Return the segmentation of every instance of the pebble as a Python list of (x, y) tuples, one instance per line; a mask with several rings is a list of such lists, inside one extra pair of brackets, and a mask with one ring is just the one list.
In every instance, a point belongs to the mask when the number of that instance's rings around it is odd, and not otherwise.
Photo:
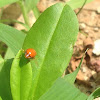
[(85, 67), (82, 67), (81, 69), (84, 74), (87, 70)]
[(100, 38), (98, 41), (97, 39), (94, 43), (93, 53), (98, 56), (100, 55)]
[(84, 30), (85, 33), (89, 33), (89, 30)]
[(87, 81), (88, 79), (87, 75), (86, 77), (85, 75), (84, 80)]
[(94, 79), (98, 78), (97, 77), (97, 73), (94, 71), (91, 72)]
[(85, 23), (80, 23), (79, 28), (82, 30), (84, 30), (86, 27)]
[(99, 30), (98, 27), (94, 28), (95, 33), (96, 32), (100, 31)]
[(100, 14), (100, 7), (97, 8), (97, 13)]

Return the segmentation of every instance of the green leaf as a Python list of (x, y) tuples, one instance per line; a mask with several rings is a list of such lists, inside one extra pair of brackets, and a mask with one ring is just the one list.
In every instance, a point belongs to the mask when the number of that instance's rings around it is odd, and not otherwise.
[(15, 56), (11, 49), (9, 48), (8, 48), (5, 55), (4, 59), (10, 59), (15, 57)]
[[(36, 58), (37, 62), (37, 64), (36, 64), (33, 62), (36, 60), (32, 61), (31, 61), (33, 68), (33, 80), (34, 80), (32, 84), (33, 84), (32, 88), (30, 92), (30, 97), (34, 96), (34, 100), (38, 100), (38, 98), (46, 92), (51, 86), (56, 79), (63, 74), (64, 71), (69, 63), (70, 59), (72, 55), (73, 50), (73, 46), (76, 40), (78, 32), (78, 23), (77, 18), (73, 10), (67, 5), (64, 6), (61, 2), (50, 7), (40, 15), (40, 16), (36, 22), (30, 30), (28, 34), (25, 39), (24, 46), (23, 44), (23, 49), (32, 48), (33, 48), (36, 50), (37, 54)], [(38, 65), (38, 67), (36, 66), (37, 65)]]
[(22, 32), (15, 29), (11, 27), (0, 23), (0, 40), (4, 42), (4, 43), (8, 45), (8, 47), (10, 47), (13, 53), (16, 54), (17, 54), (17, 53), (22, 47), (25, 36), (26, 35)]
[(78, 89), (73, 86), (74, 85), (69, 84), (69, 82), (66, 82), (64, 79), (58, 78), (52, 87), (42, 96), (41, 96), (39, 100), (86, 100), (87, 96), (79, 91)]
[(2, 100), (1, 96), (0, 99), (1, 100)]
[(84, 54), (83, 57), (82, 57), (80, 62), (79, 65), (75, 71), (70, 74), (64, 76), (64, 79), (70, 83), (70, 84), (74, 84), (76, 77), (79, 71), (82, 64), (83, 58), (84, 60), (84, 55), (85, 55), (88, 49), (87, 49)]
[(70, 74), (64, 76), (64, 79), (70, 83), (70, 84), (74, 84), (75, 80), (76, 80), (76, 77), (80, 69), (83, 59), (83, 56), (82, 58), (79, 65), (75, 71)]
[(100, 97), (100, 87), (98, 88), (89, 96), (87, 100), (92, 100), (98, 97)]
[(8, 60), (6, 60), (4, 61), (0, 56), (0, 96), (1, 96), (3, 100), (12, 100), (11, 92), (10, 87), (10, 68), (12, 63), (12, 59)]
[(0, 8), (6, 5), (11, 4), (20, 0), (0, 0)]
[(10, 81), (11, 91), (13, 99), (14, 100), (28, 100), (28, 97), (32, 82), (32, 68), (30, 62), (21, 54), (23, 54), (23, 50), (20, 50), (16, 56), (12, 63), (10, 74)]
[[(72, 9), (76, 9), (80, 7), (82, 7), (83, 3), (84, 5), (85, 0), (71, 0), (66, 3), (70, 6), (71, 6)], [(94, 0), (87, 0), (86, 4), (91, 2), (92, 1)]]

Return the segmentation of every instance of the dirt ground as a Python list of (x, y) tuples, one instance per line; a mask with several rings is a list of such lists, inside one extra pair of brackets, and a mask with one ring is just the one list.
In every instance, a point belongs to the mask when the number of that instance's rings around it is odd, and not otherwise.
[[(73, 55), (72, 57), (69, 65), (67, 71), (70, 72), (74, 71), (79, 64), (80, 61), (86, 49), (89, 48), (89, 49), (86, 54), (84, 59), (83, 62), (81, 69), (78, 74), (76, 82), (76, 85), (80, 90), (89, 95), (92, 92), (98, 87), (100, 87), (100, 50), (98, 51), (96, 51), (96, 49), (94, 53), (95, 42), (95, 41), (100, 39), (100, 0), (94, 0), (94, 1), (90, 3), (85, 6), (84, 7), (82, 11), (77, 15), (79, 22), (80, 27), (80, 31), (78, 35), (77, 42), (75, 43)], [(23, 17), (21, 14), (21, 12), (19, 6), (16, 4), (15, 4), (5, 7), (3, 14), (2, 19), (16, 19), (20, 21), (24, 22)], [(60, 2), (64, 2), (64, 0), (40, 0), (39, 5), (38, 3), (38, 8), (40, 12), (42, 12), (48, 7), (51, 5), (60, 1)], [(24, 29), (24, 27), (18, 24), (6, 23), (12, 26), (19, 30)], [(36, 20), (32, 12), (29, 13), (30, 20), (31, 26)], [(16, 14), (15, 11), (11, 11), (12, 7), (13, 9), (17, 9), (18, 10)], [(78, 8), (75, 12), (77, 13), (79, 9)], [(99, 48), (100, 44), (100, 42), (98, 45)]]
[[(85, 6), (81, 12), (80, 14), (79, 12), (78, 18), (80, 26), (80, 31), (78, 35), (77, 41), (74, 47), (74, 51), (73, 56), (70, 63), (70, 66), (69, 66), (71, 70), (75, 70), (75, 69), (78, 65), (83, 54), (88, 47), (90, 49), (87, 52), (80, 71), (78, 74), (76, 83), (78, 84), (78, 88), (82, 91), (88, 94), (89, 94), (94, 91), (97, 87), (100, 87), (100, 52), (99, 54), (95, 53), (97, 52), (96, 50), (94, 54), (95, 41), (100, 39), (100, 0), (94, 0), (93, 2)], [(100, 44), (97, 45), (100, 46)]]

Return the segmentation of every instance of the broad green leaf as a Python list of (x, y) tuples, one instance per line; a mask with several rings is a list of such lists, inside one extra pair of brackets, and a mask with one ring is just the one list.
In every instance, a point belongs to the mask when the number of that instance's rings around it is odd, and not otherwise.
[(16, 56), (12, 63), (10, 74), (10, 81), (11, 91), (13, 99), (14, 100), (28, 100), (29, 92), (31, 87), (32, 81), (32, 68), (30, 62), (21, 54), (23, 54), (23, 50), (20, 50)]
[(31, 61), (33, 68), (33, 83), (32, 88), (30, 92), (30, 97), (34, 96), (34, 100), (38, 100), (38, 98), (46, 92), (51, 86), (58, 77), (62, 75), (68, 64), (72, 55), (73, 50), (73, 46), (76, 40), (78, 32), (78, 23), (77, 18), (74, 12), (68, 5), (63, 5), (62, 3), (58, 3), (50, 7), (45, 11), (42, 13), (28, 33), (28, 34), (25, 39), (24, 46), (23, 44), (23, 49), (32, 48), (33, 48), (36, 50), (37, 54), (36, 58), (37, 62), (37, 64), (34, 63), (35, 60)]
[(6, 60), (4, 61), (0, 56), (0, 95), (2, 99), (3, 100), (12, 100), (11, 92), (10, 87), (10, 69), (12, 61), (12, 59)]
[(1, 24), (0, 22), (0, 40), (4, 42), (4, 43), (8, 45), (8, 47), (10, 47), (12, 51), (14, 54), (14, 55), (18, 53), (17, 52), (22, 48), (22, 46), (25, 36), (25, 34), (24, 33), (13, 28), (7, 25)]
[(74, 85), (69, 84), (69, 82), (66, 82), (64, 79), (58, 78), (52, 87), (42, 96), (41, 96), (39, 100), (86, 100), (87, 96), (79, 91), (78, 89), (73, 86)]
[(9, 48), (8, 48), (5, 55), (4, 59), (10, 59), (15, 57), (15, 56), (11, 49)]
[(89, 96), (87, 100), (93, 100), (95, 98), (100, 97), (100, 87), (98, 88)]
[[(82, 7), (83, 3), (84, 5), (85, 0), (71, 0), (66, 3), (70, 6), (71, 6), (72, 9), (76, 9), (80, 7)], [(94, 0), (87, 0), (86, 4), (92, 1)]]
[(6, 5), (11, 4), (20, 0), (0, 0), (0, 8)]

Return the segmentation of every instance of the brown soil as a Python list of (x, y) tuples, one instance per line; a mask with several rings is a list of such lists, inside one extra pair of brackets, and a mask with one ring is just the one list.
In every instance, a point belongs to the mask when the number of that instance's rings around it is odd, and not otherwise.
[[(71, 64), (69, 65), (73, 65), (69, 67), (72, 67), (76, 63), (77, 66), (81, 58), (83, 53), (85, 52), (86, 48), (90, 48), (89, 49), (86, 55), (84, 61), (83, 59), (83, 63), (79, 74), (78, 74), (76, 83), (77, 83), (80, 90), (88, 94), (89, 94), (95, 90), (96, 88), (100, 86), (100, 69), (99, 71), (100, 67), (100, 56), (97, 56), (92, 53), (94, 46), (94, 41), (100, 39), (100, 11), (99, 13), (100, 9), (100, 0), (94, 0), (93, 2), (85, 6), (84, 8), (78, 16), (78, 18), (80, 25), (80, 33), (78, 35), (77, 41), (74, 47), (74, 51), (73, 56), (71, 62), (70, 62)], [(74, 64), (71, 63), (73, 60), (74, 62)], [(76, 66), (75, 66), (74, 67), (78, 67)]]

